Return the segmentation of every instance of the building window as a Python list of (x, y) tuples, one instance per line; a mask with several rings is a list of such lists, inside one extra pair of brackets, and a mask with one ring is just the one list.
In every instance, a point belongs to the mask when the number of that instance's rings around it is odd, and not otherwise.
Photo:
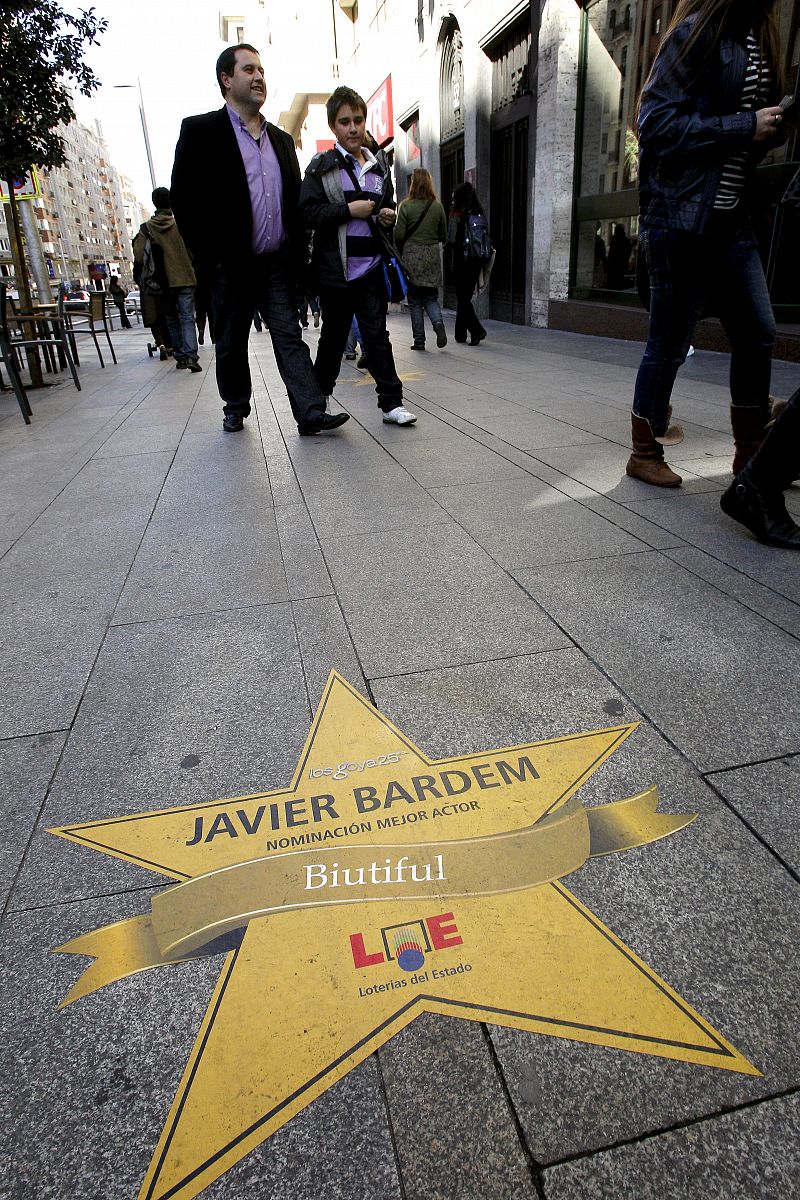
[(441, 66), (440, 87), (440, 112), (441, 140), (443, 141), (462, 133), (464, 129), (464, 86), (463, 45), (460, 30), (456, 24), (452, 22), (443, 46)]
[(532, 40), (530, 21), (530, 11), (523, 21), (516, 25), (499, 40), (491, 45), (487, 52), (492, 61), (492, 112), (499, 112), (520, 98), (531, 94), (530, 79), (530, 59)]

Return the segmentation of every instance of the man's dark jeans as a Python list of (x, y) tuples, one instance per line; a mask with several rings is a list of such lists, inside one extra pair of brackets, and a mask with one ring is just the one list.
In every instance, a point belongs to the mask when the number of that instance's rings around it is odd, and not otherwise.
[(402, 384), (397, 374), (386, 324), (388, 302), (382, 266), (378, 266), (359, 279), (349, 282), (345, 288), (321, 289), (322, 327), (315, 364), (315, 369), (320, 386), (325, 395), (331, 395), (338, 376), (353, 317), (357, 317), (367, 367), (375, 380), (379, 408), (387, 413), (403, 404)]
[(733, 406), (768, 408), (772, 353), (776, 329), (761, 261), (750, 226), (735, 214), (713, 214), (707, 233), (701, 234), (646, 228), (640, 234), (639, 255), (644, 255), (650, 286), (650, 315), (649, 336), (636, 381), (633, 412), (649, 421), (654, 435), (661, 436), (667, 428), (670, 399), (677, 372), (685, 360), (697, 322), (709, 299), (731, 342), (730, 389)]
[(269, 330), (279, 373), (287, 389), (293, 414), (298, 424), (311, 423), (325, 412), (325, 396), (320, 390), (312, 365), (308, 348), (302, 339), (295, 298), (288, 285), (285, 255), (279, 251), (273, 254), (254, 256), (241, 272), (232, 275), (219, 268), (214, 278), (212, 296), (215, 341), (217, 382), (226, 415), (249, 416), (252, 385), (248, 359), (248, 341), (254, 313), (257, 308)]

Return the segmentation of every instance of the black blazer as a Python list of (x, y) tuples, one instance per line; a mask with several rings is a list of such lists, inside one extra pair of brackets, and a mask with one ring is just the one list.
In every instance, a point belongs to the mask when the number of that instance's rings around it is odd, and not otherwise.
[[(244, 165), (227, 107), (183, 120), (176, 148), (171, 185), (172, 208), (183, 239), (200, 271), (208, 274), (221, 264), (230, 274), (247, 274), (252, 264), (252, 210)], [(292, 273), (298, 286), (302, 286), (308, 257), (308, 239), (297, 208), (301, 177), (294, 143), (291, 136), (267, 121), (267, 131), (278, 160), (282, 181), (282, 213)]]

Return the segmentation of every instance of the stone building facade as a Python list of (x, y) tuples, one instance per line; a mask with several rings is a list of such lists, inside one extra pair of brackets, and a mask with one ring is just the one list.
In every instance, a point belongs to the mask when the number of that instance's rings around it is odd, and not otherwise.
[[(637, 336), (643, 329), (635, 291), (636, 250), (638, 237), (637, 156), (633, 125), (637, 97), (674, 10), (673, 0), (440, 0), (303, 0), (302, 5), (251, 6), (230, 26), (260, 49), (267, 73), (267, 112), (295, 137), (302, 164), (330, 141), (322, 103), (335, 85), (347, 82), (368, 99), (371, 129), (393, 161), (398, 196), (403, 198), (414, 166), (428, 168), (446, 205), (456, 184), (466, 178), (474, 184), (487, 211), (497, 254), (489, 295), (481, 299), (485, 315), (521, 323)], [(771, 246), (770, 278), (779, 319), (800, 321), (798, 283), (781, 278), (780, 264), (800, 256), (800, 231), (784, 220), (775, 234), (765, 227), (765, 254)], [(775, 201), (800, 163), (800, 134), (769, 157), (760, 175), (767, 201)], [(800, 0), (779, 0), (788, 85), (796, 88), (800, 50)]]

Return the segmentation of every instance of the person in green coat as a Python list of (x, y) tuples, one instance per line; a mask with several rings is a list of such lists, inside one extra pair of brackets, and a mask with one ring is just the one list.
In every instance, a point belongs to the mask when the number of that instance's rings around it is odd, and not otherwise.
[(425, 312), (431, 321), (439, 349), (447, 345), (447, 336), (439, 302), (439, 291), (442, 281), (440, 245), (447, 241), (447, 218), (443, 207), (437, 198), (430, 173), (424, 169), (415, 169), (412, 176), (409, 197), (400, 204), (395, 229), (395, 243), (401, 255), (408, 277), (408, 301), (411, 319), (413, 339), (412, 350), (425, 350)]

